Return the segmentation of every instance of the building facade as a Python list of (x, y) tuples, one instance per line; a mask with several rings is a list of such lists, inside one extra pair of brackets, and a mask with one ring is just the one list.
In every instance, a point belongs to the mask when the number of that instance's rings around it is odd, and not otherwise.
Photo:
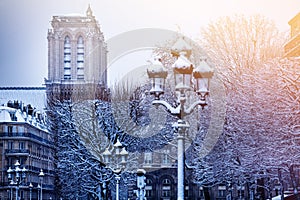
[[(176, 153), (176, 149), (165, 149), (163, 150), (158, 150), (155, 152), (145, 152), (142, 157), (144, 159), (140, 167), (146, 171), (146, 181), (145, 192), (147, 200), (157, 200), (155, 199), (164, 200), (177, 200), (177, 165), (176, 161), (172, 160), (170, 155)], [(204, 198), (203, 188), (192, 182), (193, 181), (191, 170), (185, 169), (185, 199), (193, 199), (200, 200)]]
[(107, 49), (103, 34), (100, 30), (100, 27), (89, 6), (85, 15), (76, 14), (60, 16), (53, 16), (51, 23), (52, 28), (48, 30), (48, 78), (45, 82), (47, 90), (47, 99), (72, 100), (95, 99), (103, 99), (107, 96), (106, 91), (107, 93)]
[(289, 40), (284, 47), (285, 51), (285, 57), (296, 57), (300, 56), (300, 13), (299, 13), (291, 19), (288, 23), (290, 26), (290, 38)]
[[(45, 114), (33, 108), (30, 104), (25, 106), (22, 102), (16, 101), (10, 101), (0, 106), (0, 164), (1, 168), (0, 179), (1, 183), (0, 192), (0, 199), (16, 199), (17, 194), (20, 200), (30, 199), (37, 200), (42, 193), (43, 199), (55, 199), (54, 182), (54, 157), (53, 159), (54, 145), (51, 133), (47, 130)], [(15, 165), (18, 161), (21, 169), (26, 169), (25, 177), (20, 176), (17, 180), (17, 169)], [(38, 177), (42, 169), (44, 176), (42, 177)], [(11, 174), (12, 178), (9, 178), (9, 174)], [(10, 168), (13, 172), (9, 173)]]
[[(146, 171), (146, 181), (145, 192), (147, 200), (177, 200), (177, 163), (174, 159), (176, 156), (177, 150), (174, 146), (170, 148), (165, 148), (161, 150), (156, 150), (153, 152), (146, 152), (141, 156), (140, 161), (140, 167)], [(207, 192), (206, 197), (208, 194), (211, 199), (222, 200), (226, 200), (226, 196), (230, 194), (228, 186), (222, 185), (218, 185), (205, 188), (200, 185), (193, 182), (194, 179), (192, 169), (185, 168), (185, 184), (184, 188), (185, 192), (185, 199), (190, 200), (190, 199), (197, 200), (205, 200), (205, 193)], [(245, 192), (245, 188), (239, 188), (243, 193), (241, 194), (242, 200), (246, 196)], [(239, 196), (239, 192), (236, 188), (231, 195), (234, 196)]]

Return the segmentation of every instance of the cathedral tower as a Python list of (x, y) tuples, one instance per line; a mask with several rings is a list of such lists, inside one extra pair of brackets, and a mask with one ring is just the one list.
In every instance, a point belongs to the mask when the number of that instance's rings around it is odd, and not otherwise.
[(47, 89), (47, 93), (48, 99), (70, 100), (103, 99), (106, 97), (107, 81), (107, 48), (105, 43), (103, 34), (100, 30), (100, 27), (89, 6), (85, 15), (76, 14), (60, 16), (53, 16), (51, 23), (52, 29), (48, 29), (48, 78), (45, 82)]

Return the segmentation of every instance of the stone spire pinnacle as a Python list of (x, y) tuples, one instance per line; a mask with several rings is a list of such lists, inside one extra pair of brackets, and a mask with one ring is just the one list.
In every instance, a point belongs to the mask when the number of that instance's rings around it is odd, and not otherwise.
[(88, 8), (86, 12), (87, 17), (92, 17), (93, 15), (92, 10), (90, 6), (90, 5), (89, 3)]

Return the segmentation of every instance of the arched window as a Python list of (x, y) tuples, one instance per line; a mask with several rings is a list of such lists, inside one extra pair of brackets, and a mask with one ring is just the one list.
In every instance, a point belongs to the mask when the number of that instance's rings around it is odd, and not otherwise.
[(82, 36), (79, 36), (77, 42), (77, 79), (84, 79), (84, 41)]
[(71, 47), (70, 40), (69, 36), (66, 36), (64, 42), (64, 79), (71, 79)]
[(171, 197), (171, 180), (166, 178), (167, 179), (163, 179), (162, 184), (162, 197), (169, 198)]
[(145, 193), (146, 193), (145, 196), (146, 197), (149, 199), (152, 199), (149, 197), (153, 197), (153, 181), (151, 179), (147, 178), (146, 180)]

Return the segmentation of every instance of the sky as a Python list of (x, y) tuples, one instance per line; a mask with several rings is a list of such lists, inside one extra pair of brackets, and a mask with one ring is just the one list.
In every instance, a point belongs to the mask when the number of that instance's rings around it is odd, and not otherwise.
[(53, 15), (61, 15), (73, 13), (85, 14), (89, 3), (90, 4), (94, 15), (98, 21), (105, 38), (107, 40), (125, 32), (143, 28), (161, 28), (175, 31), (179, 31), (192, 38), (196, 38), (200, 33), (200, 29), (204, 27), (210, 22), (222, 16), (230, 16), (236, 14), (243, 14), (247, 15), (256, 14), (260, 14), (274, 21), (278, 28), (282, 31), (289, 31), (288, 21), (296, 15), (300, 10), (300, 0), (186, 0), (182, 1), (176, 0), (48, 0), (0, 0), (0, 87), (15, 86), (42, 86), (47, 75), (48, 52), (47, 35), (47, 31), (50, 27), (50, 22)]

